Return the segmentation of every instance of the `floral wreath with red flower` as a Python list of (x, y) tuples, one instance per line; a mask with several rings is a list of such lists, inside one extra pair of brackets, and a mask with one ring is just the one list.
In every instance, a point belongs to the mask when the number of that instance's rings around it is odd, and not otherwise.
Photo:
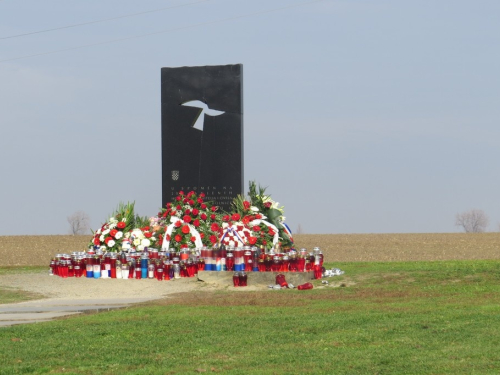
[[(146, 247), (150, 246), (155, 243), (157, 239), (153, 235), (147, 226), (148, 222), (147, 218), (141, 217), (135, 214), (134, 210), (135, 202), (125, 204), (120, 203), (110, 218), (100, 228), (93, 232), (93, 236), (88, 247), (98, 248), (103, 251), (118, 252), (122, 250), (122, 248), (127, 249), (133, 248), (141, 251)], [(149, 241), (140, 242), (134, 241), (130, 245), (130, 239), (134, 240), (140, 237)], [(140, 227), (138, 230), (136, 226)]]
[(205, 194), (202, 192), (198, 194), (192, 190), (186, 194), (181, 190), (177, 196), (162, 209), (155, 218), (151, 218), (150, 222), (154, 229), (161, 233), (162, 248), (173, 248), (178, 251), (184, 248), (193, 248), (205, 246), (212, 247), (217, 243), (218, 225), (220, 215), (218, 211), (218, 207), (209, 202), (204, 202)]
[(237, 215), (242, 217), (241, 223), (253, 233), (249, 238), (249, 245), (261, 247), (268, 249), (278, 245), (284, 248), (289, 248), (293, 247), (293, 238), (291, 232), (284, 222), (285, 218), (283, 215), (284, 211), (284, 207), (280, 207), (278, 202), (273, 201), (270, 196), (265, 194), (265, 188), (257, 187), (254, 181), (249, 182), (249, 193), (247, 198), (240, 195), (233, 200), (233, 208)]

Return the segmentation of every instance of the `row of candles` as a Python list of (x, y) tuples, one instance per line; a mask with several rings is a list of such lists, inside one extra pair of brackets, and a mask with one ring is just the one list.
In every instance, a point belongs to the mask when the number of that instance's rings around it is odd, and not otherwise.
[(111, 278), (134, 279), (150, 279), (167, 280), (184, 277), (193, 277), (200, 271), (270, 272), (305, 272), (314, 271), (315, 278), (321, 278), (323, 266), (323, 255), (319, 248), (314, 248), (313, 252), (308, 253), (306, 249), (297, 250), (291, 250), (285, 253), (265, 252), (255, 247), (245, 247), (243, 248), (206, 248), (186, 250), (178, 252), (173, 249), (163, 252), (156, 249), (147, 249), (142, 252), (125, 252), (117, 253), (103, 252), (98, 249), (90, 249), (86, 252), (74, 252), (70, 254), (58, 254), (51, 260), (49, 274), (64, 277)]

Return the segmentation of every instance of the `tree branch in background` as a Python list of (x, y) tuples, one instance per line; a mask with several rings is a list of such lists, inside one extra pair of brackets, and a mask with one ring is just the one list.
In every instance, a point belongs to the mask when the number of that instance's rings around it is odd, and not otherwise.
[(88, 234), (90, 233), (90, 219), (88, 215), (83, 211), (78, 211), (73, 214), (67, 218), (68, 223), (70, 224), (70, 228), (69, 233), (73, 235), (77, 235)]
[(466, 233), (479, 233), (484, 232), (487, 227), (489, 223), (488, 217), (483, 210), (477, 209), (471, 209), (471, 210), (456, 214), (456, 220), (455, 225), (463, 228)]

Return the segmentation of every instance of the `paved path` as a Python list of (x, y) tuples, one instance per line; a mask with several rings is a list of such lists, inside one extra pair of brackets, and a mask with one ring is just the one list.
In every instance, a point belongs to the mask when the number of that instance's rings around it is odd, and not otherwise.
[(48, 299), (34, 300), (25, 302), (9, 304), (0, 304), (0, 326), (7, 326), (48, 321), (57, 318), (82, 313), (108, 311), (114, 309), (127, 307), (135, 303), (146, 302), (155, 298), (144, 298), (94, 299), (72, 299), (50, 298)]

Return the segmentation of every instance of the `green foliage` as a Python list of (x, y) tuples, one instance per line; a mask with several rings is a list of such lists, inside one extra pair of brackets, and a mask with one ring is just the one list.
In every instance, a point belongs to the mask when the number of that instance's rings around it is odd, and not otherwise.
[(131, 202), (124, 203), (120, 201), (117, 207), (110, 217), (112, 217), (127, 224), (124, 230), (125, 232), (133, 229), (137, 227), (135, 221), (137, 216), (135, 213), (135, 202), (129, 203)]
[[(281, 247), (289, 248), (293, 246), (293, 240), (287, 233), (282, 223), (284, 219), (284, 207), (279, 207), (277, 202), (273, 201), (270, 195), (266, 195), (266, 188), (257, 185), (255, 181), (249, 181), (249, 188), (248, 197), (246, 197), (239, 195), (233, 200), (232, 209), (242, 217), (257, 213), (264, 215), (266, 221), (273, 225), (278, 229)], [(245, 201), (251, 204), (252, 211), (245, 207)], [(268, 247), (272, 247), (270, 243)]]

